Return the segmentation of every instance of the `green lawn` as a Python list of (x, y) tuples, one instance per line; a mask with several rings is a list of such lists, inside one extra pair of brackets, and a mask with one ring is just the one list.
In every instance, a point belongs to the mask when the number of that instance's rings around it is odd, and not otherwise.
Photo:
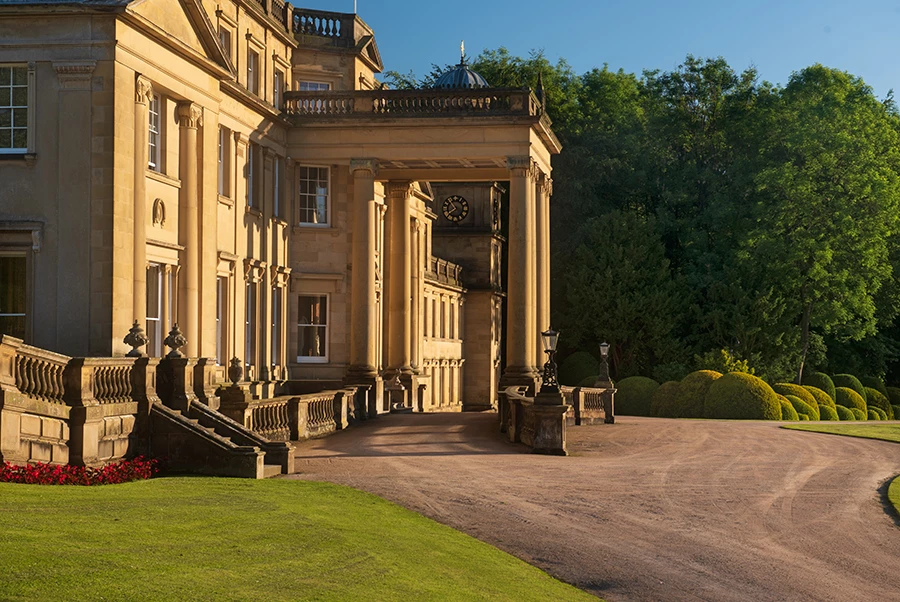
[[(900, 443), (900, 424), (856, 423), (818, 423), (814, 424), (797, 424), (783, 425), (782, 428), (797, 430), (823, 433), (882, 440)], [(900, 516), (900, 475), (892, 481), (888, 491), (888, 499)]]
[(121, 485), (89, 487), (0, 484), (0, 600), (86, 600), (147, 601), (213, 600), (217, 601), (382, 600), (597, 600), (588, 595), (491, 546), (369, 494), (331, 484), (284, 480), (261, 481), (205, 478), (161, 478)]

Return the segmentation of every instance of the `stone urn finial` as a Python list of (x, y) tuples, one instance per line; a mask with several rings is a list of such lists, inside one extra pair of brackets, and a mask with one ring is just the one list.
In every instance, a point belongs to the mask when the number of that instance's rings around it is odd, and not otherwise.
[(131, 346), (132, 350), (126, 354), (126, 357), (142, 357), (143, 355), (139, 348), (147, 344), (149, 340), (140, 325), (138, 320), (134, 320), (133, 325), (123, 340), (124, 344)]
[(243, 370), (242, 368), (240, 359), (237, 357), (235, 357), (230, 360), (230, 364), (228, 370), (228, 378), (232, 381), (233, 385), (237, 386), (241, 379), (243, 374)]
[(167, 358), (181, 358), (185, 356), (178, 349), (186, 345), (187, 341), (179, 329), (176, 322), (164, 341), (164, 344), (173, 350), (166, 355)]

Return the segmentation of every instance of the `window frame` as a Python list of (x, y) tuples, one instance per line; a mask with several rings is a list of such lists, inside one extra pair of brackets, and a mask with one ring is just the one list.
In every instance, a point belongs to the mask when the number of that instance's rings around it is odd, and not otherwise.
[[(332, 180), (331, 167), (327, 166), (306, 164), (298, 164), (295, 168), (297, 171), (297, 187), (295, 195), (296, 210), (295, 214), (296, 218), (296, 225), (303, 227), (330, 227), (330, 221), (332, 210)], [(308, 178), (304, 179), (302, 174), (304, 169), (310, 169), (325, 170), (326, 177), (325, 210), (325, 218), (322, 222), (302, 221), (304, 214), (311, 211), (317, 216), (317, 202), (312, 210), (303, 204), (303, 199), (317, 198), (318, 194), (303, 193), (303, 182), (309, 182), (313, 181)], [(318, 177), (315, 182), (321, 181)]]
[(163, 100), (161, 95), (154, 93), (151, 97), (148, 107), (148, 170), (163, 174), (162, 163), (162, 151), (161, 153), (163, 121), (162, 119), (163, 109), (162, 110)]
[(216, 358), (218, 365), (225, 366), (228, 362), (228, 298), (230, 279), (228, 276), (217, 275), (216, 292), (217, 292), (216, 305)]
[(331, 82), (311, 80), (298, 80), (298, 84), (297, 91), (304, 91), (316, 92), (320, 91), (332, 91), (332, 86)]
[[(296, 350), (296, 363), (300, 364), (329, 363), (330, 345), (330, 330), (329, 323), (331, 303), (331, 295), (327, 293), (300, 293), (296, 295), (298, 312), (297, 313), (296, 331), (297, 335)], [(322, 355), (318, 356), (310, 356), (300, 355), (300, 348), (301, 342), (300, 327), (315, 328), (324, 328), (324, 346)], [(323, 312), (324, 318), (324, 323), (318, 323), (302, 324), (300, 320), (300, 312), (301, 302), (303, 298), (308, 298), (320, 300), (325, 299), (325, 308)]]
[(232, 141), (232, 131), (224, 126), (219, 125), (218, 158), (218, 174), (217, 191), (219, 196), (226, 198), (232, 198), (231, 190), (232, 186), (232, 164), (233, 160)]
[[(23, 312), (4, 312), (4, 307), (0, 305), (0, 317), (20, 317), (24, 319), (23, 329), (20, 338), (24, 341), (29, 341), (30, 339), (32, 317), (31, 304), (31, 260), (30, 253), (23, 249), (4, 248), (0, 245), (0, 259), (9, 257), (23, 260), (23, 266), (24, 282), (22, 283), (24, 296), (24, 303)], [(0, 333), (1, 337), (5, 333)]]
[[(16, 62), (0, 63), (0, 69), (6, 68), (10, 69), (8, 86), (3, 86), (0, 81), (0, 88), (9, 88), (9, 104), (2, 106), (1, 110), (9, 110), (9, 127), (1, 128), (10, 130), (10, 147), (0, 147), (0, 154), (5, 155), (20, 156), (31, 155), (35, 154), (35, 122), (36, 118), (35, 107), (35, 65), (32, 61), (28, 63)], [(15, 135), (15, 130), (25, 130), (25, 146), (13, 146)], [(25, 88), (25, 105), (14, 103), (14, 90)], [(16, 83), (15, 73), (16, 69), (24, 69), (25, 84)], [(24, 119), (25, 123), (24, 127), (18, 126), (16, 111), (25, 111)]]
[(260, 52), (248, 45), (247, 54), (246, 79), (247, 78), (246, 84), (247, 91), (259, 97), (260, 85)]
[(218, 27), (218, 33), (219, 41), (226, 57), (231, 61), (233, 61), (233, 45), (232, 43), (233, 33), (230, 28), (225, 26), (220, 23)]
[(276, 110), (281, 111), (283, 103), (283, 97), (285, 89), (285, 74), (283, 70), (276, 67), (273, 70), (273, 93), (272, 104)]

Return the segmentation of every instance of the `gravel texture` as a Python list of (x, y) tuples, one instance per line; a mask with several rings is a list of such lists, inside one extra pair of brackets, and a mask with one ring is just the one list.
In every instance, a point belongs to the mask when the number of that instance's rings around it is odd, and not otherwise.
[(495, 414), (417, 414), (383, 416), (332, 436), (299, 444), (295, 478), (330, 481), (369, 491), (496, 546), (606, 600), (825, 601), (900, 601), (900, 525), (882, 501), (887, 481), (900, 473), (900, 446), (892, 443), (784, 430), (776, 422), (706, 421), (617, 417), (617, 424), (568, 428), (569, 457), (539, 457), (501, 439)]

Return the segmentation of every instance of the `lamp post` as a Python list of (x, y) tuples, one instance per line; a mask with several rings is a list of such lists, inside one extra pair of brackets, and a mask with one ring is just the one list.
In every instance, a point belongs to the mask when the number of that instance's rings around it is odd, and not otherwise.
[(610, 382), (608, 358), (609, 349), (610, 345), (606, 342), (600, 343), (601, 363), (599, 374), (599, 380)]
[(544, 351), (548, 356), (548, 361), (544, 364), (543, 371), (541, 389), (540, 393), (559, 393), (559, 386), (557, 378), (557, 366), (555, 360), (555, 356), (559, 337), (559, 333), (551, 328), (541, 334)]

